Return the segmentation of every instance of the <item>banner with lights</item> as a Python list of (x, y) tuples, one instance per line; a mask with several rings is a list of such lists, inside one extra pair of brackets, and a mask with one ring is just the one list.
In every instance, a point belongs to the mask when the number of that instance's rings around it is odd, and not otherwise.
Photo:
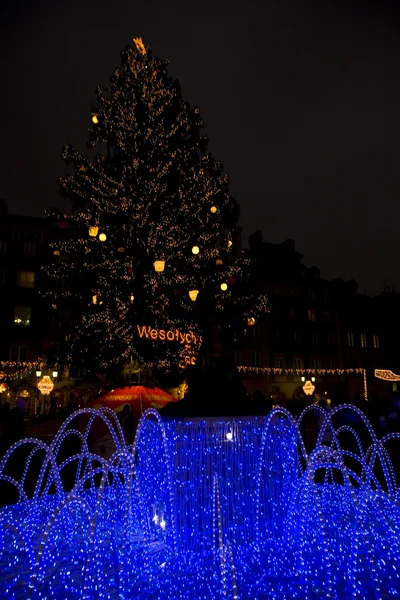
[(374, 375), (376, 378), (392, 382), (396, 382), (400, 381), (400, 376), (392, 372), (394, 371), (389, 370), (375, 369)]

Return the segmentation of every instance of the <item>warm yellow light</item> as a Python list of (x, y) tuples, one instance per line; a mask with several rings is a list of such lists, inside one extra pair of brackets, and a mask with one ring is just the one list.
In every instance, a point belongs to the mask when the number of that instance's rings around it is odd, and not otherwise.
[(249, 317), (247, 321), (248, 326), (254, 326), (256, 321), (254, 317)]
[(217, 212), (217, 207), (213, 205), (210, 209), (210, 212), (214, 214)]
[(99, 239), (101, 242), (105, 242), (107, 238), (106, 234), (104, 233), (100, 233), (99, 238)]
[(38, 382), (37, 386), (40, 391), (43, 395), (47, 395), (51, 393), (54, 388), (54, 384), (53, 383), (48, 375), (46, 375)]
[(229, 248), (230, 247), (231, 247), (233, 242), (230, 240), (229, 239), (227, 244)]
[(221, 283), (220, 287), (222, 291), (226, 291), (228, 289), (228, 285), (225, 283)]
[(90, 226), (89, 229), (89, 236), (92, 237), (96, 237), (98, 233), (99, 228), (96, 226)]
[(199, 290), (194, 289), (189, 291), (189, 296), (192, 301), (196, 301), (199, 291)]
[(218, 258), (216, 261), (216, 265), (220, 266), (224, 264), (223, 263), (222, 259)]
[(54, 370), (52, 373), (53, 378), (57, 378), (58, 374), (58, 371)]
[(192, 247), (192, 253), (195, 255), (199, 254), (200, 249), (199, 248), (199, 247), (195, 245), (195, 246)]
[(99, 120), (98, 122), (98, 118), (96, 114), (93, 114), (92, 117), (92, 121), (94, 124), (98, 124)]
[(165, 261), (163, 260), (156, 260), (153, 265), (156, 272), (163, 272), (165, 267)]
[(143, 42), (141, 37), (139, 38), (133, 38), (133, 42), (134, 42), (137, 49), (142, 55), (145, 55), (146, 53), (146, 49)]
[(125, 250), (124, 247), (119, 247), (117, 250), (118, 253), (124, 253)]
[(134, 301), (134, 295), (132, 295), (134, 294), (130, 295), (130, 301)]
[(58, 250), (54, 250), (53, 255), (56, 256), (60, 256), (60, 251)]
[(97, 297), (98, 296), (94, 295), (92, 297), (92, 304), (95, 304), (93, 305), (97, 304)]

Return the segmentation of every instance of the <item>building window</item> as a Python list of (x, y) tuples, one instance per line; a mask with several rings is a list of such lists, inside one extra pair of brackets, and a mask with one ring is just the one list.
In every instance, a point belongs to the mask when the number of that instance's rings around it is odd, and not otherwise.
[(309, 290), (308, 292), (308, 296), (310, 300), (314, 300), (315, 299), (315, 295), (314, 290)]
[(352, 333), (348, 333), (348, 346), (350, 347), (354, 347), (354, 334)]
[(21, 240), (22, 235), (20, 231), (18, 231), (14, 230), (12, 233), (12, 238), (14, 242), (20, 242)]
[(308, 320), (315, 322), (316, 320), (316, 310), (314, 309), (309, 309), (308, 312)]
[(311, 340), (313, 345), (318, 345), (319, 339), (318, 333), (314, 332), (312, 332), (311, 336)]
[(252, 327), (253, 339), (255, 339), (259, 337), (260, 332), (259, 327), (259, 326), (257, 323), (253, 326)]
[(12, 346), (10, 349), (10, 360), (13, 362), (23, 362), (27, 361), (28, 355), (28, 347), (26, 346)]
[(321, 367), (321, 363), (319, 359), (311, 359), (310, 363), (311, 365), (311, 369), (320, 369)]
[(280, 290), (278, 286), (274, 286), (273, 289), (273, 293), (275, 296), (279, 296), (280, 294)]
[(327, 337), (328, 341), (329, 346), (330, 345), (334, 345), (335, 343), (335, 335), (333, 333), (329, 333)]
[(17, 284), (19, 287), (32, 288), (34, 287), (35, 275), (35, 273), (30, 271), (19, 271), (18, 273), (18, 277)]
[(324, 298), (326, 302), (329, 302), (330, 300), (330, 293), (327, 291), (325, 291), (324, 294)]
[(7, 250), (7, 240), (0, 240), (0, 254), (5, 254)]
[(257, 351), (253, 351), (252, 354), (252, 366), (255, 367), (260, 367), (260, 353)]
[(367, 339), (366, 334), (361, 334), (360, 339), (361, 337), (361, 347), (366, 348), (367, 346)]
[(23, 249), (24, 256), (35, 256), (36, 254), (36, 244), (34, 243), (24, 243), (24, 251)]
[(241, 355), (239, 351), (235, 351), (234, 354), (234, 359), (236, 367), (241, 365)]
[(284, 369), (286, 365), (285, 357), (283, 356), (275, 356), (274, 362), (275, 368), (282, 369)]
[(6, 271), (3, 267), (1, 270), (0, 268), (0, 287), (1, 287), (5, 284), (6, 276)]
[(373, 335), (373, 344), (375, 349), (379, 349), (379, 336), (377, 335)]
[(331, 322), (331, 312), (327, 310), (325, 310), (324, 313), (324, 321), (328, 323)]
[(30, 325), (31, 317), (31, 308), (26, 306), (15, 306), (14, 309), (14, 324), (21, 326), (28, 326)]
[(336, 367), (336, 363), (335, 359), (329, 359), (329, 368), (331, 369), (335, 369)]
[(293, 333), (294, 343), (296, 344), (300, 344), (301, 342), (301, 333), (297, 331), (294, 331)]
[(299, 357), (294, 357), (293, 360), (293, 368), (296, 369), (300, 369), (300, 370), (304, 369), (304, 366), (303, 359)]
[(295, 310), (296, 309), (293, 308), (289, 309), (289, 314), (290, 318), (294, 319), (295, 317)]

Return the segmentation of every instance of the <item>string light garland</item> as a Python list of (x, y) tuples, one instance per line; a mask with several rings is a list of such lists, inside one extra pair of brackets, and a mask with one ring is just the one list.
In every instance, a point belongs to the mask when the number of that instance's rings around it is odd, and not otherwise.
[[(41, 598), (149, 598), (189, 600), (196, 598), (239, 598), (312, 598), (364, 598), (397, 597), (399, 586), (400, 544), (400, 512), (395, 474), (388, 452), (391, 444), (400, 442), (400, 435), (393, 433), (379, 440), (364, 414), (353, 405), (343, 405), (328, 412), (312, 404), (296, 419), (282, 408), (273, 409), (267, 417), (164, 422), (152, 408), (142, 416), (132, 445), (127, 447), (117, 416), (110, 410), (83, 409), (68, 417), (50, 445), (32, 438), (17, 442), (0, 461), (0, 480), (17, 491), (19, 503), (0, 509), (0, 586), (6, 597)], [(99, 425), (108, 432), (111, 455), (107, 458), (91, 453), (89, 442)], [(321, 424), (314, 445), (307, 452), (301, 433), (306, 428), (311, 411)], [(368, 437), (367, 446), (361, 445), (356, 428), (342, 424), (344, 415), (351, 413), (362, 425)], [(75, 454), (63, 461), (61, 449), (67, 442)], [(11, 478), (8, 466), (13, 463), (22, 467)], [(72, 485), (65, 491), (63, 481), (66, 470)], [(78, 430), (78, 421), (88, 422), (83, 432)], [(349, 448), (346, 444), (349, 436), (357, 442)], [(24, 466), (15, 457), (27, 455)], [(40, 467), (31, 474), (32, 460)], [(329, 430), (331, 443), (322, 442)]]

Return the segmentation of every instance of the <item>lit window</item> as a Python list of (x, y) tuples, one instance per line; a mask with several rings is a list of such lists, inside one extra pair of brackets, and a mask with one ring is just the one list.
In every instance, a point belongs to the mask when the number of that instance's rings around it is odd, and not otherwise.
[(379, 336), (377, 335), (373, 335), (373, 340), (374, 348), (377, 349), (379, 348)]
[(366, 348), (367, 346), (367, 339), (366, 334), (361, 334), (361, 347)]
[(18, 274), (18, 278), (17, 283), (19, 287), (33, 288), (34, 286), (35, 277), (35, 273), (30, 271), (19, 271)]
[(275, 368), (282, 369), (284, 369), (286, 365), (286, 361), (284, 356), (275, 356), (274, 362), (275, 366)]
[(298, 357), (294, 357), (293, 360), (293, 368), (296, 369), (303, 369), (304, 367), (303, 359)]
[(334, 345), (335, 343), (335, 335), (333, 333), (329, 333), (328, 336), (328, 344), (330, 345)]
[(352, 333), (348, 333), (348, 346), (350, 347), (354, 347), (354, 334)]
[(314, 309), (309, 309), (308, 312), (308, 319), (311, 321), (315, 322), (316, 320), (316, 310)]
[(315, 299), (315, 295), (314, 290), (309, 290), (308, 292), (308, 296), (310, 300), (314, 300)]
[(14, 323), (15, 325), (24, 326), (28, 326), (30, 325), (31, 315), (31, 308), (26, 306), (15, 306), (14, 309)]
[(314, 332), (311, 335), (311, 340), (313, 345), (317, 345), (319, 342), (319, 338), (318, 333)]
[(260, 367), (260, 353), (257, 351), (253, 351), (252, 354), (252, 366), (255, 367)]
[(27, 361), (28, 355), (28, 347), (26, 346), (12, 346), (10, 349), (10, 360), (13, 362), (23, 362)]
[(24, 256), (35, 256), (36, 254), (36, 244), (34, 243), (24, 243), (24, 252), (23, 250)]

